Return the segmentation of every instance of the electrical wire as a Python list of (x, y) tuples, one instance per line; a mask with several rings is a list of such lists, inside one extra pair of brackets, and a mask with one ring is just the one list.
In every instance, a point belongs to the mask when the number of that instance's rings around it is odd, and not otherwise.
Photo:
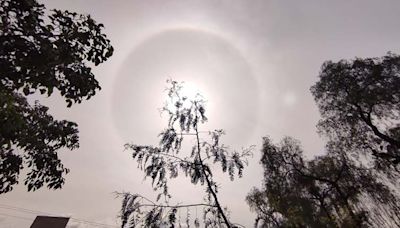
[(0, 215), (10, 217), (21, 219), (31, 221), (33, 220), (30, 218), (19, 216), (13, 215), (2, 213), (0, 211)]
[[(34, 210), (18, 207), (13, 206), (4, 204), (0, 204), (0, 208), (8, 210), (11, 210), (26, 213), (35, 214), (35, 215), (39, 214), (55, 216), (60, 216), (55, 214), (41, 211)], [(95, 222), (83, 219), (73, 218), (75, 217), (70, 217), (70, 220), (77, 222), (83, 223), (87, 225), (95, 226), (100, 227), (104, 227), (108, 228), (109, 227), (119, 227), (117, 226), (101, 223)], [(7, 216), (17, 217), (19, 216), (9, 215)], [(25, 219), (27, 219), (28, 218), (23, 218)], [(23, 217), (21, 217), (22, 220)]]

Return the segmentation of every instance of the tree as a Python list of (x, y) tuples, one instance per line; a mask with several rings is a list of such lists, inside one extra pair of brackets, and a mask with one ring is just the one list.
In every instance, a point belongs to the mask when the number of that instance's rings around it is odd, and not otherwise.
[(319, 130), (330, 138), (330, 144), (341, 148), (341, 151), (360, 157), (362, 155), (372, 156), (375, 162), (375, 167), (388, 173), (395, 169), (400, 162), (400, 56), (390, 53), (380, 58), (370, 58), (350, 60), (342, 60), (338, 62), (327, 61), (322, 66), (318, 81), (311, 89), (323, 119), (318, 123)]
[(374, 171), (354, 164), (350, 158), (334, 156), (330, 153), (323, 156), (317, 157), (309, 161), (304, 160), (299, 142), (291, 138), (284, 138), (279, 145), (274, 145), (269, 138), (264, 138), (261, 163), (264, 169), (264, 180), (262, 189), (253, 189), (247, 197), (247, 201), (253, 211), (257, 212), (256, 226), (267, 227), (365, 227), (369, 226), (376, 227), (393, 227), (400, 226), (400, 216), (398, 212), (400, 208), (399, 195), (392, 192)]
[[(398, 179), (397, 165), (400, 161), (400, 79), (399, 75), (400, 57), (389, 52), (385, 57), (348, 60), (342, 60), (336, 63), (328, 61), (323, 64), (319, 76), (319, 80), (311, 89), (322, 116), (318, 124), (319, 131), (328, 137), (327, 153), (308, 161), (304, 160), (299, 142), (286, 137), (279, 145), (274, 145), (268, 138), (264, 139), (262, 163), (265, 174), (263, 189), (253, 189), (246, 199), (258, 216), (256, 223), (269, 227), (363, 227), (367, 226), (378, 227), (400, 227), (400, 203), (398, 190), (393, 187)], [(371, 167), (370, 161), (374, 162)]]
[(51, 96), (56, 89), (65, 98), (68, 108), (73, 104), (92, 97), (100, 87), (91, 70), (91, 63), (97, 65), (108, 59), (114, 53), (110, 42), (102, 32), (103, 25), (97, 23), (88, 15), (83, 15), (68, 11), (52, 10), (49, 16), (45, 17), (45, 6), (34, 0), (0, 0), (0, 108), (0, 193), (10, 192), (18, 182), (21, 169), (26, 165), (29, 170), (25, 182), (29, 191), (38, 189), (46, 184), (48, 188), (53, 189), (61, 188), (64, 183), (64, 176), (69, 170), (65, 168), (58, 157), (57, 152), (60, 148), (74, 149), (78, 147), (78, 133), (77, 124), (66, 120), (55, 120), (48, 112), (48, 108), (42, 105), (37, 101), (33, 104), (27, 101), (28, 96), (38, 92), (44, 95)]
[[(252, 147), (239, 152), (230, 151), (228, 147), (221, 143), (221, 137), (224, 133), (223, 129), (210, 132), (200, 131), (200, 125), (208, 120), (205, 115), (205, 102), (199, 95), (192, 99), (180, 95), (182, 84), (169, 80), (168, 95), (168, 101), (161, 110), (169, 116), (168, 127), (160, 133), (160, 141), (159, 146), (144, 146), (132, 144), (126, 144), (126, 148), (133, 151), (133, 157), (144, 172), (146, 177), (152, 178), (152, 187), (159, 192), (156, 200), (152, 201), (138, 194), (122, 193), (123, 201), (121, 212), (122, 227), (134, 227), (142, 225), (146, 227), (159, 227), (166, 224), (172, 227), (181, 223), (175, 218), (179, 209), (194, 207), (203, 207), (203, 222), (206, 227), (233, 227), (237, 226), (229, 220), (226, 210), (222, 206), (218, 198), (218, 186), (214, 179), (213, 169), (216, 163), (220, 164), (223, 172), (227, 172), (232, 180), (236, 176), (242, 177), (246, 158), (252, 154)], [(169, 202), (171, 197), (168, 190), (168, 180), (176, 178), (182, 173), (189, 177), (192, 183), (206, 186), (204, 202), (197, 204), (184, 205), (180, 204), (171, 205)], [(195, 142), (189, 151), (182, 146), (185, 137), (194, 137)], [(207, 133), (211, 140), (205, 140), (199, 135)], [(196, 227), (200, 226), (200, 221), (196, 218), (193, 222)], [(188, 215), (186, 222), (189, 228), (191, 222)]]

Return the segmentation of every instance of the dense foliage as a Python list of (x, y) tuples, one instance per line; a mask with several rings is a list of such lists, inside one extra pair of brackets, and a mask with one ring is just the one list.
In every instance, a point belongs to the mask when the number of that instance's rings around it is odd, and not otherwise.
[(400, 152), (400, 56), (390, 53), (383, 57), (349, 60), (342, 60), (338, 62), (327, 61), (322, 66), (318, 81), (311, 89), (322, 116), (318, 124), (319, 131), (327, 137), (326, 154), (307, 161), (303, 157), (299, 142), (287, 137), (278, 145), (274, 145), (269, 138), (264, 138), (261, 163), (264, 169), (264, 183), (262, 189), (253, 189), (247, 197), (248, 204), (257, 214), (256, 226), (269, 227), (400, 227), (400, 203), (398, 187)]
[[(183, 85), (172, 80), (168, 89), (168, 100), (162, 111), (169, 115), (168, 127), (160, 133), (160, 142), (158, 146), (141, 146), (133, 144), (126, 144), (126, 148), (133, 151), (133, 158), (137, 160), (139, 166), (144, 172), (146, 177), (151, 178), (153, 187), (159, 193), (157, 199), (152, 201), (140, 195), (123, 193), (123, 204), (121, 212), (122, 226), (127, 227), (143, 226), (148, 227), (159, 227), (165, 223), (172, 227), (182, 224), (176, 218), (176, 213), (180, 210), (192, 207), (199, 207), (203, 209), (203, 218), (202, 223), (207, 227), (235, 227), (236, 225), (229, 221), (226, 210), (222, 206), (218, 199), (218, 186), (214, 180), (213, 168), (219, 163), (223, 172), (227, 172), (232, 180), (236, 176), (242, 177), (246, 157), (251, 155), (252, 147), (239, 152), (232, 151), (221, 142), (221, 137), (224, 133), (221, 129), (209, 132), (200, 131), (198, 126), (208, 120), (205, 115), (205, 104), (201, 96), (190, 99), (179, 94)], [(198, 204), (185, 205), (179, 204), (173, 205), (169, 203), (171, 196), (168, 190), (168, 180), (176, 178), (182, 173), (190, 179), (192, 183), (206, 186), (204, 201)], [(190, 149), (182, 146), (185, 137), (190, 137), (195, 142)], [(186, 225), (200, 226), (200, 222), (197, 218), (192, 222), (187, 215)], [(203, 133), (206, 138), (202, 137)]]
[(342, 60), (338, 62), (327, 61), (322, 66), (318, 81), (311, 89), (320, 111), (322, 118), (318, 125), (320, 131), (329, 137), (332, 143), (348, 154), (351, 153), (356, 156), (367, 155), (372, 156), (375, 162), (375, 167), (389, 172), (395, 169), (400, 160), (400, 56), (391, 53), (380, 58), (372, 58), (349, 60)]
[(349, 158), (337, 156), (331, 153), (306, 161), (303, 157), (303, 152), (298, 141), (291, 138), (286, 138), (278, 145), (274, 145), (269, 138), (264, 138), (261, 163), (264, 169), (264, 180), (262, 189), (253, 189), (247, 198), (249, 205), (257, 214), (256, 226), (267, 227), (364, 227), (368, 226), (379, 227), (393, 227), (400, 226), (400, 216), (398, 212), (400, 208), (399, 195), (392, 192), (390, 188), (386, 185), (377, 173), (370, 169), (356, 165)]
[(68, 11), (52, 10), (49, 16), (45, 16), (45, 6), (33, 0), (0, 0), (0, 169), (0, 193), (9, 192), (18, 181), (21, 169), (25, 166), (29, 168), (25, 183), (29, 190), (35, 190), (46, 184), (48, 188), (55, 189), (60, 188), (64, 182), (63, 174), (68, 173), (68, 169), (64, 168), (56, 152), (61, 148), (73, 149), (79, 147), (77, 124), (65, 120), (59, 121), (54, 119), (48, 112), (48, 108), (36, 102), (32, 104), (26, 99), (30, 94), (38, 93), (50, 96), (57, 89), (65, 99), (69, 108), (73, 104), (92, 97), (100, 87), (91, 70), (90, 63), (97, 65), (108, 59), (114, 53), (110, 42), (102, 32), (103, 25), (97, 23), (88, 15), (83, 15)]

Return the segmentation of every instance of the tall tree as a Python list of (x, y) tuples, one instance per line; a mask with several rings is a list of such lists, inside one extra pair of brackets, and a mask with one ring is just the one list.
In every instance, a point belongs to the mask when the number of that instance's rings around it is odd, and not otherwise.
[(309, 161), (304, 160), (299, 142), (290, 138), (286, 138), (278, 145), (274, 145), (269, 138), (264, 138), (261, 163), (264, 169), (264, 180), (262, 189), (253, 189), (247, 197), (247, 201), (252, 209), (257, 213), (256, 226), (267, 227), (365, 227), (369, 226), (376, 227), (400, 227), (400, 216), (398, 212), (400, 208), (399, 195), (392, 192), (390, 188), (381, 181), (380, 177), (373, 170), (361, 167), (355, 164), (349, 158), (328, 155), (317, 157)]
[(83, 15), (68, 11), (52, 10), (49, 16), (45, 16), (45, 6), (34, 0), (0, 0), (0, 169), (0, 193), (10, 192), (19, 179), (19, 174), (25, 163), (29, 170), (25, 182), (29, 191), (38, 189), (46, 184), (48, 188), (53, 189), (61, 188), (64, 183), (64, 176), (69, 170), (65, 168), (58, 157), (57, 152), (60, 148), (74, 149), (78, 147), (78, 133), (77, 124), (66, 120), (55, 120), (48, 112), (48, 108), (42, 105), (37, 100), (33, 105), (26, 100), (29, 95), (39, 92), (44, 95), (51, 96), (56, 89), (65, 98), (68, 108), (73, 104), (92, 97), (100, 87), (91, 69), (92, 62), (97, 65), (108, 59), (113, 54), (113, 49), (105, 35), (102, 31), (103, 25), (97, 23), (88, 15)]
[[(153, 187), (159, 193), (157, 199), (152, 201), (143, 196), (137, 194), (123, 193), (123, 203), (121, 213), (122, 227), (135, 227), (143, 224), (147, 227), (159, 227), (164, 224), (173, 227), (181, 222), (176, 219), (177, 212), (183, 208), (198, 207), (203, 208), (203, 222), (206, 227), (234, 227), (238, 225), (231, 222), (218, 197), (218, 186), (214, 179), (214, 163), (220, 163), (223, 172), (227, 172), (232, 180), (236, 176), (242, 177), (246, 158), (252, 154), (252, 147), (239, 152), (232, 151), (221, 142), (221, 137), (224, 133), (222, 129), (209, 132), (200, 130), (200, 125), (208, 120), (205, 115), (205, 102), (200, 96), (190, 99), (179, 94), (183, 85), (172, 80), (168, 89), (168, 99), (162, 111), (169, 115), (168, 127), (160, 133), (160, 141), (159, 146), (144, 146), (132, 144), (126, 144), (126, 148), (133, 151), (133, 158), (137, 160), (139, 166), (144, 172), (146, 177), (151, 178)], [(192, 183), (206, 186), (204, 202), (186, 205), (178, 204), (173, 205), (169, 203), (171, 196), (168, 190), (168, 180), (178, 177), (182, 173), (190, 179)], [(181, 146), (186, 137), (194, 138), (194, 143), (190, 149)], [(196, 227), (200, 226), (200, 221), (196, 218), (193, 222)], [(191, 222), (188, 215), (186, 223), (189, 228)], [(210, 139), (206, 140), (203, 136), (207, 134)]]
[(323, 64), (319, 76), (319, 81), (310, 89), (319, 108), (322, 118), (318, 125), (321, 132), (330, 137), (332, 145), (340, 147), (342, 152), (351, 153), (356, 156), (366, 155), (374, 159), (376, 167), (390, 173), (400, 162), (400, 56), (390, 53), (380, 58), (357, 58), (353, 60), (343, 60), (336, 62), (328, 61)]

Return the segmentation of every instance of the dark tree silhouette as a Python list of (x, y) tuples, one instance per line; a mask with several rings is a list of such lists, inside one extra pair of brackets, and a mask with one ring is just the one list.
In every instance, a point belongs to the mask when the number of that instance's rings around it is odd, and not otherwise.
[(263, 189), (253, 189), (246, 199), (258, 216), (255, 224), (271, 227), (400, 227), (400, 206), (399, 193), (395, 186), (399, 177), (397, 167), (400, 157), (400, 56), (389, 53), (381, 58), (371, 58), (340, 61), (336, 63), (328, 61), (323, 64), (318, 81), (311, 89), (323, 118), (318, 124), (319, 131), (328, 137), (327, 154), (308, 161), (303, 160), (302, 151), (298, 142), (289, 138), (284, 139), (280, 145), (274, 145), (268, 138), (264, 139), (262, 163), (265, 174)]
[(318, 125), (321, 132), (330, 137), (331, 145), (340, 147), (342, 152), (351, 153), (356, 156), (367, 155), (374, 158), (376, 168), (389, 172), (396, 168), (400, 161), (400, 56), (390, 53), (380, 58), (370, 58), (350, 60), (342, 60), (338, 62), (327, 61), (322, 66), (318, 81), (311, 89), (320, 111), (322, 118)]
[[(246, 158), (252, 154), (252, 147), (245, 149), (240, 152), (231, 152), (228, 147), (221, 143), (221, 137), (224, 133), (221, 129), (210, 132), (200, 131), (200, 125), (208, 120), (205, 115), (205, 102), (199, 95), (192, 100), (179, 94), (183, 85), (174, 81), (169, 81), (168, 95), (169, 99), (162, 110), (170, 116), (167, 128), (160, 133), (160, 141), (159, 146), (141, 146), (133, 144), (126, 144), (126, 148), (133, 151), (133, 158), (137, 160), (139, 166), (144, 172), (146, 177), (151, 178), (153, 187), (159, 193), (157, 199), (152, 201), (138, 194), (122, 193), (123, 203), (120, 216), (122, 221), (122, 227), (134, 227), (142, 225), (146, 227), (159, 227), (164, 224), (173, 227), (181, 222), (177, 220), (177, 211), (183, 208), (198, 207), (203, 208), (203, 222), (206, 227), (234, 227), (239, 226), (230, 221), (226, 211), (221, 204), (218, 198), (218, 186), (214, 179), (213, 169), (216, 162), (221, 165), (223, 172), (228, 172), (232, 181), (236, 175), (242, 177)], [(200, 184), (206, 186), (204, 201), (198, 204), (183, 205), (179, 204), (171, 205), (169, 201), (171, 197), (168, 190), (168, 180), (178, 177), (182, 173), (190, 179), (193, 184)], [(194, 138), (195, 142), (190, 149), (186, 150), (182, 143), (186, 137)], [(200, 226), (200, 221), (196, 218), (193, 222), (187, 217), (186, 223), (188, 227), (193, 223), (196, 227)], [(202, 135), (205, 135), (211, 139), (206, 140)]]
[(36, 102), (32, 104), (27, 101), (27, 96), (39, 92), (48, 96), (52, 95), (54, 90), (58, 90), (65, 99), (69, 108), (73, 104), (92, 97), (100, 87), (91, 70), (91, 63), (98, 65), (110, 57), (114, 51), (110, 42), (102, 32), (103, 25), (97, 23), (88, 15), (83, 15), (68, 11), (52, 10), (48, 17), (44, 14), (45, 6), (34, 0), (0, 0), (0, 149), (0, 193), (10, 192), (18, 181), (20, 170), (26, 165), (29, 169), (25, 182), (29, 191), (38, 189), (45, 184), (51, 189), (61, 188), (64, 182), (63, 175), (69, 171), (61, 162), (56, 151), (61, 148), (75, 149), (79, 146), (77, 124), (65, 120), (59, 121), (54, 119), (48, 112), (48, 108)]
[(299, 142), (290, 138), (286, 138), (278, 145), (274, 145), (269, 138), (264, 138), (261, 163), (264, 169), (264, 180), (262, 189), (253, 189), (247, 197), (247, 201), (253, 211), (257, 212), (256, 226), (267, 227), (394, 227), (400, 227), (400, 203), (398, 194), (393, 193), (389, 187), (382, 182), (379, 175), (373, 170), (357, 166), (349, 158), (328, 155), (317, 157), (309, 161), (304, 160)]

